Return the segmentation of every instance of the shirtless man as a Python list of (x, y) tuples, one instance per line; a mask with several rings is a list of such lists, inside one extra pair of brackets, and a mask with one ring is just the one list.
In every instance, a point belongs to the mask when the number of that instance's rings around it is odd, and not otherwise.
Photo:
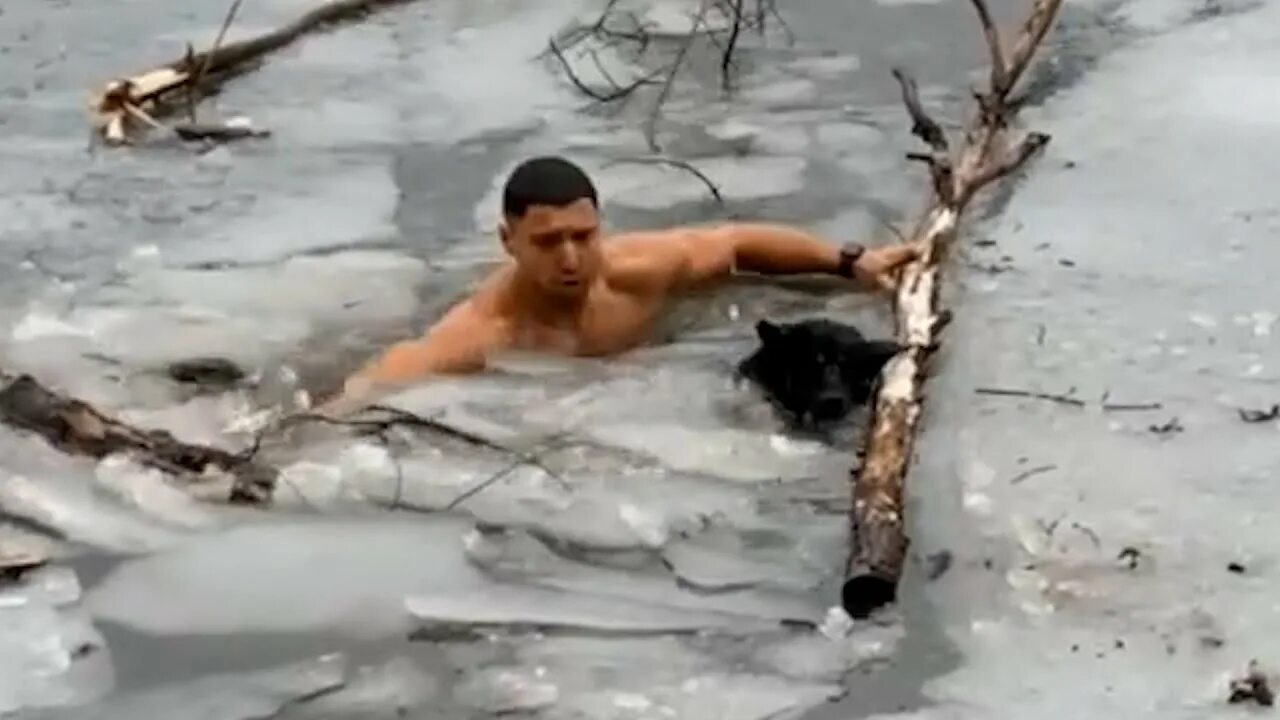
[(386, 392), (435, 375), (482, 371), (490, 354), (507, 349), (546, 351), (570, 355), (599, 356), (621, 353), (642, 343), (667, 301), (674, 294), (708, 287), (730, 278), (736, 270), (771, 275), (826, 273), (846, 277), (871, 290), (893, 289), (893, 271), (918, 255), (909, 244), (866, 249), (854, 245), (836, 246), (796, 228), (764, 223), (736, 223), (629, 233), (603, 238), (594, 184), (579, 167), (560, 157), (539, 157), (525, 161), (510, 174), (504, 189), (500, 237), (510, 261), (490, 275), (472, 296), (453, 307), (421, 337), (397, 343), (346, 381), (341, 395), (320, 409), (343, 414)]

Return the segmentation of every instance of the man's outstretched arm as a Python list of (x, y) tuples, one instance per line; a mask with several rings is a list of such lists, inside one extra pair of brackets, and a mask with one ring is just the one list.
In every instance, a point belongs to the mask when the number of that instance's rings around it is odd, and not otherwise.
[[(729, 223), (705, 228), (686, 228), (636, 239), (632, 256), (649, 271), (658, 274), (667, 288), (676, 289), (701, 287), (729, 277), (737, 270), (767, 275), (836, 274), (840, 269), (841, 247), (816, 235), (796, 227), (769, 223)], [(861, 284), (871, 289), (891, 289), (895, 283), (891, 272), (918, 256), (918, 249), (909, 243), (867, 248), (852, 266), (853, 277)]]
[(498, 328), (474, 309), (469, 301), (454, 307), (422, 336), (394, 344), (347, 379), (340, 394), (323, 405), (319, 411), (340, 416), (373, 402), (381, 395), (432, 375), (470, 373), (484, 369), (487, 353), (500, 343)]

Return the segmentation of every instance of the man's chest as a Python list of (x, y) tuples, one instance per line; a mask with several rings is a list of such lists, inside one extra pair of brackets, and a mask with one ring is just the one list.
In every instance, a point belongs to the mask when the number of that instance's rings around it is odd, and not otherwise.
[(533, 349), (570, 355), (589, 356), (609, 355), (623, 352), (643, 342), (651, 329), (658, 311), (657, 304), (621, 295), (609, 295), (593, 299), (575, 319), (559, 323), (524, 323), (516, 332), (515, 345), (522, 349)]

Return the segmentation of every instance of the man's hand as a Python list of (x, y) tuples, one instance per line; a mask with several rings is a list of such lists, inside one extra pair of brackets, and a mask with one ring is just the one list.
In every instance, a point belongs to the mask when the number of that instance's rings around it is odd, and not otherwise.
[(372, 381), (360, 375), (355, 375), (348, 379), (345, 383), (342, 391), (322, 404), (312, 409), (311, 414), (321, 415), (333, 419), (341, 419), (362, 409), (375, 402), (380, 394), (378, 389)]
[(868, 287), (892, 292), (897, 286), (897, 270), (907, 263), (920, 257), (922, 248), (919, 244), (904, 243), (887, 246), (867, 248), (854, 264), (854, 277)]

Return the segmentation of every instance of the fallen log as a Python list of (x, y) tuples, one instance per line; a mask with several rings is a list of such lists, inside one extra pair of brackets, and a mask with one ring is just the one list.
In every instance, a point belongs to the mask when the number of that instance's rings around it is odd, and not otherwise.
[(978, 107), (964, 134), (964, 144), (954, 153), (946, 134), (921, 106), (914, 80), (902, 70), (894, 71), (915, 134), (928, 146), (928, 152), (907, 155), (929, 167), (933, 188), (933, 199), (911, 233), (911, 241), (921, 246), (921, 257), (904, 267), (894, 302), (896, 332), (903, 349), (886, 365), (875, 397), (862, 461), (852, 475), (851, 542), (841, 603), (850, 616), (861, 619), (895, 600), (908, 545), (904, 529), (903, 494), (921, 407), (926, 360), (937, 346), (944, 311), (939, 310), (938, 292), (941, 269), (963, 213), (977, 191), (1017, 169), (1050, 140), (1046, 134), (1029, 132), (1014, 146), (1008, 137), (1008, 124), (1019, 103), (1009, 96), (1056, 16), (1062, 0), (1036, 0), (1016, 42), (1007, 53), (984, 0), (973, 0), (991, 57), (989, 90), (973, 93)]
[(248, 70), (267, 54), (290, 44), (302, 35), (324, 28), (334, 23), (363, 16), (383, 6), (401, 3), (409, 0), (330, 0), (304, 14), (290, 24), (268, 33), (224, 45), (217, 42), (208, 50), (197, 53), (188, 51), (183, 57), (142, 73), (109, 81), (91, 103), (95, 125), (109, 144), (127, 143), (132, 130), (138, 125), (153, 126), (157, 124), (155, 118), (181, 107), (191, 107), (198, 97), (209, 94), (230, 78)]
[(98, 458), (117, 453), (128, 453), (143, 463), (179, 477), (204, 476), (211, 472), (223, 471), (233, 478), (228, 501), (235, 504), (261, 504), (269, 501), (279, 472), (273, 468), (256, 462), (251, 455), (234, 454), (221, 449), (182, 442), (166, 431), (139, 429), (105, 415), (87, 403), (46, 388), (30, 376), (23, 374), (12, 380), (0, 390), (0, 421), (13, 427), (38, 434), (54, 447), (64, 452)]

